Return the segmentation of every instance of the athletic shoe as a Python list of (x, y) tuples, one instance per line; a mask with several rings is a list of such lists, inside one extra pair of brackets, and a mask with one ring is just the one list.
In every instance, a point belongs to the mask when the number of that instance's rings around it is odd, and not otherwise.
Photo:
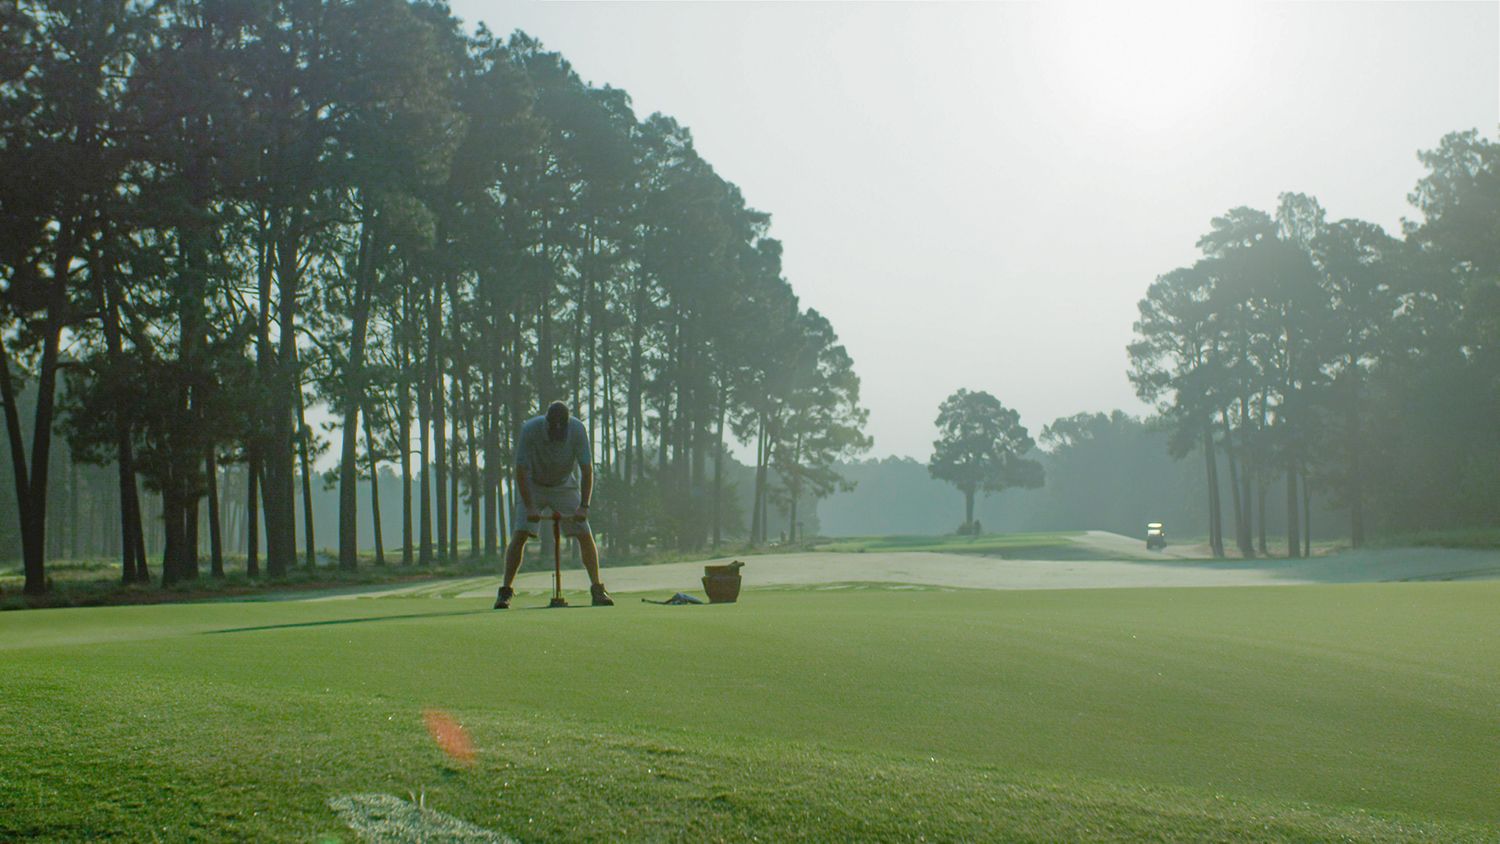
[(613, 606), (614, 602), (602, 583), (595, 583), (591, 587), (592, 606)]
[(497, 598), (494, 605), (494, 609), (508, 609), (512, 598), (514, 594), (514, 590), (510, 587), (505, 586), (501, 586), (498, 591)]

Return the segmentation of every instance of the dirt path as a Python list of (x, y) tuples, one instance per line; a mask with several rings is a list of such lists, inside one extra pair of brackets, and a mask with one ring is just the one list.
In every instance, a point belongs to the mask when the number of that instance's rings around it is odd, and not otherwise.
[[(1166, 557), (1160, 560), (1138, 559), (1138, 551), (1131, 549), (1131, 559), (1071, 560), (1014, 560), (940, 553), (805, 553), (748, 557), (743, 573), (746, 588), (769, 586), (813, 587), (832, 584), (865, 582), (940, 587), (994, 589), (1043, 589), (1236, 586), (1481, 579), (1500, 579), (1500, 551), (1467, 551), (1436, 549), (1391, 549), (1346, 553), (1304, 560), (1198, 561)], [(614, 593), (682, 591), (701, 594), (703, 566), (716, 561), (610, 568), (606, 560), (604, 580)], [(375, 588), (362, 595), (454, 597), (492, 597), (499, 583), (497, 576), (422, 583), (416, 586)], [(515, 586), (522, 592), (544, 592), (550, 589), (550, 569), (523, 571)], [(581, 570), (564, 571), (564, 590), (571, 594), (586, 592), (587, 580)], [(1119, 542), (1140, 543), (1112, 533), (1088, 539), (1104, 555)], [(335, 600), (357, 596), (342, 594), (316, 600)]]

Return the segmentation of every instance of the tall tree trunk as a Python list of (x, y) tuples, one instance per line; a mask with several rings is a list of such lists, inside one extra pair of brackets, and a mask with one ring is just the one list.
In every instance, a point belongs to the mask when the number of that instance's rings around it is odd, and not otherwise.
[[(184, 580), (198, 578), (199, 508), (203, 486), (200, 481), (206, 454), (199, 446), (196, 431), (183, 431), (181, 427), (196, 428), (202, 425), (205, 408), (204, 386), (194, 382), (203, 374), (202, 352), (206, 342), (207, 327), (204, 302), (208, 290), (210, 234), (201, 220), (208, 203), (196, 189), (190, 201), (193, 215), (179, 227), (182, 257), (181, 268), (177, 281), (179, 331), (178, 358), (185, 375), (177, 386), (177, 408), (181, 415), (177, 428), (168, 435), (168, 461), (172, 464), (173, 490), (177, 512), (169, 514), (169, 521), (181, 521), (181, 534), (176, 545), (176, 577)], [(187, 175), (189, 183), (196, 186), (203, 183), (196, 166), (189, 166)]]
[[(574, 319), (569, 379), (569, 403), (574, 415), (579, 415), (581, 407), (581, 385), (585, 316), (588, 305), (589, 273), (592, 267), (591, 245), (592, 241), (592, 232), (585, 228), (583, 235), (583, 256), (579, 263), (576, 298), (574, 304)], [(590, 444), (594, 443), (591, 435)]]
[(370, 476), (370, 499), (375, 557), (373, 562), (380, 567), (386, 565), (384, 553), (381, 511), (379, 491), (379, 458), (373, 437), (374, 417), (370, 412), (371, 408), (366, 396), (364, 407), (365, 424), (364, 431)]
[(437, 558), (441, 560), (448, 557), (447, 447), (446, 438), (446, 404), (442, 334), (442, 291), (435, 285), (429, 298), (428, 347), (429, 408), (434, 451), (432, 460), (424, 459), (424, 472), (430, 467), (435, 473)]
[(1283, 406), (1282, 424), (1286, 426), (1283, 431), (1287, 454), (1285, 463), (1288, 548), (1288, 557), (1300, 557), (1300, 534), (1297, 486), (1298, 462), (1296, 455), (1295, 430), (1288, 422), (1285, 413), (1295, 394), (1294, 379), (1294, 333), (1290, 325), (1289, 306), (1283, 306), (1283, 318), (1287, 326), (1284, 337), (1285, 363), (1285, 382), (1282, 386)]
[[(33, 522), (30, 515), (30, 484), (17, 403), (17, 396), (12, 378), (8, 350), (0, 337), (0, 400), (3, 400), (21, 533), (26, 580), (23, 590), (26, 594), (42, 594), (46, 591), (44, 565), (32, 545), (34, 538), (31, 529)], [(37, 564), (33, 571), (33, 559)]]
[(1240, 412), (1242, 439), (1245, 445), (1240, 466), (1241, 470), (1240, 477), (1241, 490), (1239, 498), (1244, 514), (1242, 531), (1244, 548), (1249, 549), (1244, 555), (1251, 558), (1254, 554), (1253, 537), (1254, 533), (1251, 489), (1252, 475), (1256, 466), (1256, 447), (1250, 435), (1249, 397), (1242, 397), (1240, 401)]
[(462, 393), (464, 410), (468, 464), (468, 489), (470, 525), (470, 558), (478, 559), (482, 554), (481, 531), (481, 510), (484, 500), (481, 475), (478, 460), (478, 447), (475, 420), (476, 412), (474, 395), (470, 385), (466, 382)]
[(672, 395), (669, 391), (663, 397), (659, 412), (657, 467), (658, 481), (664, 480), (671, 481), (673, 465), (669, 456), (669, 448), (672, 441), (672, 422), (671, 403)]
[[(207, 317), (204, 305), (208, 292), (208, 256), (211, 234), (202, 221), (207, 202), (196, 187), (189, 201), (193, 216), (177, 228), (181, 239), (181, 263), (178, 278), (178, 361), (185, 375), (178, 386), (177, 405), (181, 415), (176, 427), (185, 424), (190, 430), (203, 424), (206, 399), (204, 385), (197, 381), (204, 374), (205, 364), (202, 355), (207, 338)], [(177, 546), (178, 578), (198, 580), (198, 503), (202, 496), (205, 448), (201, 448), (195, 431), (176, 429), (168, 437), (168, 459), (171, 464), (181, 530), (180, 542)], [(186, 178), (194, 186), (205, 184), (197, 165), (190, 165)]]
[(497, 554), (499, 531), (497, 523), (499, 476), (499, 456), (498, 427), (496, 423), (496, 407), (497, 401), (496, 386), (499, 378), (493, 375), (485, 377), (483, 394), (484, 400), (484, 453), (485, 457), (483, 473), (484, 545), (484, 555), (492, 557)]
[[(1270, 552), (1268, 543), (1267, 504), (1269, 489), (1273, 477), (1269, 460), (1264, 453), (1263, 447), (1258, 455), (1256, 484), (1258, 492), (1257, 528), (1258, 532), (1258, 552), (1264, 556), (1269, 556)], [(1264, 432), (1269, 429), (1267, 391), (1262, 389), (1258, 409), (1260, 431)]]
[(225, 576), (223, 557), (218, 485), (218, 467), (215, 448), (209, 447), (206, 458), (206, 469), (211, 576), (221, 579)]
[(1295, 558), (1300, 556), (1300, 546), (1301, 536), (1299, 520), (1300, 513), (1298, 503), (1297, 469), (1296, 460), (1289, 458), (1286, 464), (1286, 494), (1287, 516), (1288, 558)]
[(1224, 554), (1222, 531), (1221, 504), (1215, 448), (1211, 427), (1211, 423), (1205, 422), (1203, 426), (1202, 439), (1205, 458), (1208, 493), (1209, 523), (1209, 541), (1213, 555), (1217, 558), (1222, 558)]
[(1257, 480), (1258, 519), (1257, 523), (1258, 533), (1258, 549), (1260, 554), (1269, 555), (1267, 532), (1267, 518), (1266, 514), (1268, 493), (1268, 484), (1263, 476)]
[(615, 378), (608, 346), (608, 332), (604, 331), (600, 342), (601, 352), (602, 410), (604, 417), (601, 426), (601, 435), (604, 441), (603, 451), (608, 461), (606, 468), (612, 478), (618, 478), (621, 458), (615, 401)]
[[(24, 499), (17, 499), (22, 537), (24, 577), (23, 593), (30, 595), (44, 594), (48, 590), (45, 568), (47, 496), (61, 330), (65, 320), (67, 283), (74, 255), (73, 247), (65, 245), (53, 267), (53, 277), (47, 287), (47, 315), (42, 326), (42, 348), (32, 438), (32, 449), (28, 488)], [(71, 244), (74, 239), (72, 227), (66, 224), (59, 236), (62, 243)], [(7, 357), (5, 381), (9, 381), (9, 365)], [(20, 439), (18, 423), (13, 438)], [(13, 396), (6, 399), (7, 407), (12, 406)], [(24, 455), (13, 452), (13, 456), (24, 460)]]
[(1309, 481), (1306, 464), (1302, 464), (1300, 473), (1302, 482), (1302, 503), (1303, 557), (1311, 557), (1311, 536), (1310, 521), (1311, 517)]
[[(304, 401), (300, 374), (295, 376), (297, 438), (301, 472), (304, 531), (304, 538), (307, 568), (312, 569), (316, 568), (316, 551), (312, 487), (312, 472), (309, 452), (311, 445), (312, 432), (305, 420)], [(294, 357), (295, 372), (300, 373), (300, 364)]]
[(222, 528), (226, 554), (244, 554), (242, 538), (244, 510), (240, 497), (241, 493), (236, 491), (236, 485), (239, 481), (238, 472), (233, 466), (223, 467), (221, 508), (223, 512), (223, 523)]
[(965, 517), (963, 525), (964, 533), (971, 534), (972, 532), (975, 492), (973, 489), (963, 489), (965, 497)]
[(714, 453), (713, 494), (713, 519), (712, 548), (717, 551), (722, 541), (723, 513), (723, 466), (725, 453), (724, 438), (725, 420), (727, 409), (727, 392), (721, 383), (718, 393), (718, 409), (716, 431), (716, 445)]
[(246, 573), (248, 578), (256, 578), (260, 576), (259, 557), (260, 522), (259, 517), (259, 483), (261, 471), (260, 460), (252, 454), (247, 463), (247, 486), (245, 532), (247, 553)]
[(763, 541), (764, 513), (761, 505), (766, 478), (765, 468), (766, 454), (766, 426), (764, 416), (760, 415), (758, 426), (754, 491), (752, 495), (752, 519), (750, 537), (750, 546), (755, 546)]
[(424, 374), (417, 386), (418, 429), (420, 469), (418, 477), (418, 510), (419, 540), (418, 561), (419, 565), (429, 565), (433, 562), (431, 485), (432, 465), (429, 448), (430, 441), (431, 403), (432, 380), (428, 360), (423, 360), (420, 371)]
[(551, 279), (546, 279), (543, 284), (537, 310), (537, 349), (535, 357), (535, 375), (534, 382), (537, 387), (538, 406), (543, 407), (556, 396), (551, 311)]
[[(149, 582), (144, 554), (137, 556), (137, 550), (142, 546), (140, 510), (136, 489), (135, 470), (131, 432), (126, 425), (116, 425), (116, 460), (118, 472), (118, 493), (121, 524), (120, 550), (122, 559), (122, 581), (126, 583)], [(118, 300), (118, 268), (109, 251), (110, 235), (106, 232), (104, 253), (99, 264), (90, 268), (94, 279), (95, 305), (102, 315), (107, 358), (111, 364), (118, 365), (123, 357), (123, 342)]]
[(180, 493), (176, 487), (181, 482), (174, 475), (172, 469), (166, 470), (167, 478), (161, 493), (162, 521), (164, 534), (161, 569), (163, 587), (170, 586), (184, 579), (181, 558), (183, 552), (182, 547), (185, 541), (184, 531), (185, 523)]
[(1221, 408), (1221, 419), (1225, 430), (1224, 445), (1229, 473), (1229, 480), (1232, 496), (1232, 505), (1234, 512), (1236, 545), (1244, 557), (1255, 556), (1249, 542), (1249, 535), (1246, 529), (1238, 468), (1233, 443), (1233, 431), (1230, 426), (1227, 409)]
[(117, 441), (118, 494), (121, 523), (120, 546), (125, 583), (142, 583), (150, 581), (144, 557), (140, 508), (137, 496), (132, 446), (128, 432), (120, 431)]
[(265, 446), (261, 451), (263, 475), (262, 479), (267, 560), (266, 573), (270, 578), (282, 578), (295, 563), (295, 473), (293, 469), (298, 431), (294, 430), (296, 401), (300, 393), (296, 362), (296, 302), (300, 288), (299, 267), (301, 258), (296, 243), (298, 221), (290, 211), (273, 212), (276, 231), (273, 241), (275, 272), (278, 292), (277, 315), (280, 333), (279, 349), (272, 360), (269, 336), (269, 270), (263, 270), (261, 295), (264, 310), (259, 347), (265, 350), (264, 369), (269, 392), (267, 407), (270, 423)]
[[(266, 522), (264, 526), (267, 549), (266, 576), (273, 578), (284, 576), (288, 559), (282, 555), (273, 563), (270, 546), (277, 544), (279, 539), (272, 539), (273, 531), (271, 525), (279, 518), (279, 510), (275, 515), (277, 491), (272, 488), (281, 481), (269, 458), (277, 428), (276, 418), (281, 407), (279, 396), (281, 377), (278, 352), (273, 348), (270, 336), (272, 317), (271, 289), (276, 253), (273, 234), (275, 219), (279, 214), (263, 209), (259, 214), (257, 259), (257, 346), (256, 368), (260, 385), (269, 397), (266, 418), (260, 419), (251, 434), (255, 442), (251, 455), (258, 462), (260, 471), (255, 473)], [(257, 532), (256, 544), (259, 540), (257, 526), (253, 522), (249, 529)], [(284, 556), (286, 551), (278, 546)]]
[(1347, 497), (1349, 502), (1351, 547), (1361, 548), (1365, 540), (1363, 453), (1361, 423), (1357, 396), (1358, 386), (1357, 381), (1351, 383), (1347, 412), (1347, 437), (1345, 445), (1349, 452), (1348, 487)]
[(149, 583), (151, 580), (146, 549), (145, 534), (142, 517), (141, 497), (139, 488), (133, 478), (129, 496), (129, 505), (131, 512), (127, 515), (133, 526), (132, 530), (135, 549), (134, 555), (136, 559), (136, 583)]
[(460, 421), (457, 404), (451, 401), (452, 411), (449, 415), (448, 461), (449, 489), (448, 502), (449, 510), (447, 516), (449, 523), (447, 531), (448, 544), (447, 557), (450, 561), (456, 561), (458, 557), (458, 525), (460, 505), (460, 446), (459, 425)]
[(798, 535), (797, 526), (797, 519), (798, 503), (799, 496), (798, 492), (795, 488), (790, 491), (788, 511), (789, 528), (787, 534), (788, 538), (788, 542), (795, 543)]
[(364, 372), (366, 339), (375, 275), (372, 244), (374, 223), (370, 212), (366, 211), (362, 223), (357, 261), (354, 276), (355, 287), (351, 321), (350, 352), (345, 378), (342, 413), (339, 489), (339, 569), (353, 572), (358, 566), (357, 484), (358, 480), (357, 449), (361, 410), (367, 386)]
[(629, 375), (627, 398), (627, 424), (626, 481), (632, 484), (640, 480), (644, 474), (644, 413), (642, 396), (643, 384), (643, 338), (645, 314), (639, 300), (644, 299), (644, 294), (638, 294), (637, 318), (631, 321)]
[[(402, 472), (402, 565), (410, 565), (413, 561), (413, 476), (411, 462), (411, 441), (412, 403), (410, 373), (413, 365), (409, 340), (401, 339), (398, 343), (400, 351), (397, 375), (398, 387), (398, 422)], [(404, 333), (410, 335), (410, 295), (404, 291), (402, 309)]]
[[(201, 494), (197, 485), (199, 480), (195, 477), (190, 481), (193, 485), (191, 492), (183, 495), (183, 520), (182, 569), (185, 579), (197, 580), (200, 573), (199, 569), (200, 517)], [(201, 459), (193, 461), (201, 465)], [(195, 464), (193, 475), (197, 473)]]
[(603, 463), (603, 475), (609, 472), (607, 441), (601, 442), (604, 435), (599, 420), (598, 396), (596, 392), (598, 381), (598, 358), (597, 349), (599, 329), (598, 324), (597, 305), (592, 304), (597, 296), (590, 299), (591, 305), (588, 321), (587, 356), (588, 360), (586, 381), (587, 401), (587, 422), (589, 441), (597, 456), (597, 462)]

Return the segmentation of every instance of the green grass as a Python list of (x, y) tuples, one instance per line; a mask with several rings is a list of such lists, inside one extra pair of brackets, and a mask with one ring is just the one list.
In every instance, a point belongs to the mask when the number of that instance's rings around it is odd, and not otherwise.
[[(750, 591), (733, 607), (653, 607), (626, 599), (614, 610), (489, 612), (483, 600), (398, 598), (309, 602), (232, 602), (58, 610), (0, 615), (0, 839), (353, 840), (325, 804), (332, 795), (370, 791), (420, 797), (427, 806), (524, 840), (1164, 840), (1493, 840), (1500, 831), (1500, 732), (1495, 729), (1500, 678), (1500, 582), (1271, 588), (1014, 592), (873, 589)], [(463, 721), (479, 753), (473, 769), (449, 763), (423, 730), (421, 711), (439, 706)], [(517, 607), (539, 606), (545, 597), (525, 594)]]
[(941, 535), (909, 535), (837, 538), (816, 543), (811, 550), (850, 553), (899, 551), (908, 552), (938, 552), (1011, 556), (1039, 559), (1071, 556), (1074, 547), (1073, 537), (1080, 536), (1082, 532), (1051, 532), (1047, 533), (1017, 533), (987, 534), (975, 536)]

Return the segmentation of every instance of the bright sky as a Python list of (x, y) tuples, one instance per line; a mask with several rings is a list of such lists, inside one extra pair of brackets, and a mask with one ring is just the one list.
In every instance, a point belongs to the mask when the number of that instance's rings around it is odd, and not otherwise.
[(1362, 217), (1396, 231), (1421, 168), (1414, 155), (1450, 131), (1475, 128), (1493, 136), (1500, 125), (1500, 3), (1052, 4), (502, 2), (450, 0), (456, 16), (503, 33), (522, 28), (568, 58), (584, 80), (628, 90), (641, 117), (661, 110), (692, 129), (701, 154), (773, 220), (773, 234), (785, 243), (785, 273), (804, 303), (828, 315), (856, 363), (877, 455), (930, 456), (938, 403), (958, 387), (991, 391), (1036, 433), (1059, 415), (1119, 408), (1142, 413), (1124, 372), (1136, 303), (1155, 276), (1191, 261), (1211, 217), (1239, 204), (1273, 211), (1278, 192), (1299, 191), (1318, 196), (1332, 218)]

